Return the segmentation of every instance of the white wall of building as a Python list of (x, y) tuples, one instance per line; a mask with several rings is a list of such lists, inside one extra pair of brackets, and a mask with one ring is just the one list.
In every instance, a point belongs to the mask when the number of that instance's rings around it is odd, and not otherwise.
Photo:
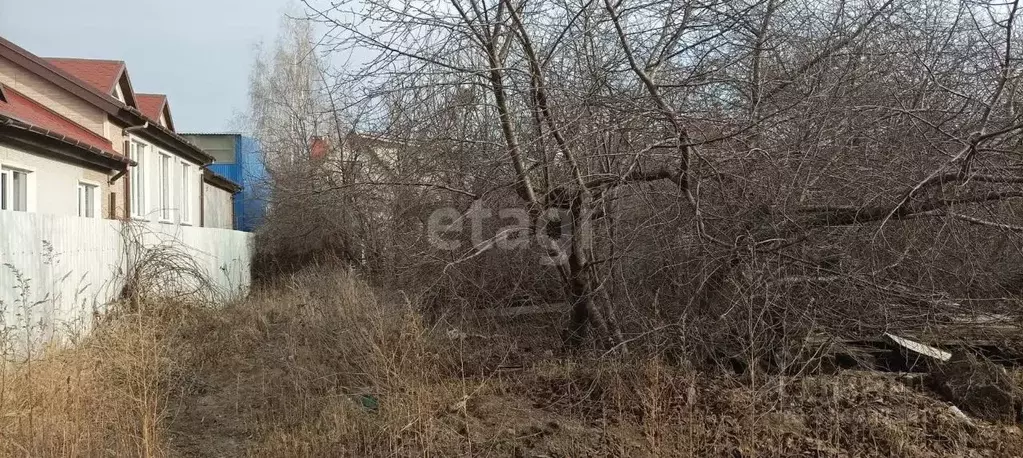
[(86, 168), (26, 151), (10, 145), (0, 144), (0, 168), (5, 167), (28, 171), (28, 211), (37, 213), (68, 216), (78, 216), (78, 184), (84, 183), (96, 186), (99, 192), (96, 198), (98, 207), (96, 216), (101, 218), (108, 214), (108, 202), (106, 197), (109, 187), (107, 183), (108, 177), (106, 173)]
[[(123, 177), (111, 185), (107, 183), (111, 174), (55, 159), (10, 145), (0, 144), (0, 168), (6, 167), (28, 172), (28, 212), (69, 216), (78, 216), (78, 185), (84, 183), (97, 188), (95, 217), (107, 218), (109, 214), (109, 194), (111, 190), (123, 191), (125, 181)], [(136, 219), (153, 222), (199, 226), (202, 218), (203, 188), (202, 167), (197, 163), (180, 158), (150, 143), (133, 138), (145, 147), (137, 170), (143, 178), (144, 200), (143, 211)], [(167, 211), (163, 211), (164, 207), (161, 195), (161, 161), (163, 157), (169, 158)], [(222, 211), (225, 191), (214, 188), (211, 198), (212, 211)], [(230, 194), (227, 193), (228, 216), (226, 225), (219, 224), (215, 227), (232, 228), (230, 212)], [(214, 215), (214, 221), (219, 221), (220, 215)]]
[(203, 183), (204, 190), (203, 194), (205, 215), (204, 218), (204, 226), (214, 228), (233, 229), (233, 217), (232, 194), (227, 191), (211, 185), (207, 183)]
[[(199, 164), (182, 158), (138, 137), (132, 136), (131, 141), (144, 145), (143, 152), (140, 157), (131, 156), (140, 164), (135, 166), (143, 178), (144, 204), (140, 212), (133, 214), (133, 218), (147, 221), (199, 226), (201, 211), (201, 200), (200, 191), (202, 184), (202, 170)], [(162, 201), (161, 162), (165, 156), (169, 158), (169, 181), (167, 205)]]

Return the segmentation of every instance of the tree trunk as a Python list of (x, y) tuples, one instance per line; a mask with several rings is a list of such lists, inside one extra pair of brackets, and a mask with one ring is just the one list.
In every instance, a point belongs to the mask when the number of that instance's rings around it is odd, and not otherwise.
[(581, 195), (572, 206), (572, 232), (568, 262), (568, 300), (572, 308), (568, 328), (565, 335), (565, 344), (570, 348), (577, 348), (582, 344), (589, 333), (591, 327), (596, 329), (596, 336), (602, 345), (613, 345), (620, 342), (620, 333), (611, 321), (612, 317), (597, 305), (595, 286), (597, 282), (593, 274), (589, 260), (588, 234), (591, 212), (588, 205), (589, 201), (586, 195)]

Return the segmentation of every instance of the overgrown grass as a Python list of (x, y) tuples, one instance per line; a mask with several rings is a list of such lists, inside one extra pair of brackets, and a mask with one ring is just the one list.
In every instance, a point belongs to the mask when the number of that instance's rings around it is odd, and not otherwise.
[(119, 455), (157, 456), (165, 452), (166, 438), (167, 376), (170, 347), (159, 334), (165, 325), (147, 311), (114, 319), (102, 326), (78, 348), (46, 348), (38, 359), (5, 362), (0, 398), (0, 454), (7, 456), (84, 456)]
[(384, 299), (345, 271), (306, 271), (271, 289), (254, 292), (248, 299), (216, 308), (164, 301), (148, 302), (112, 314), (76, 348), (47, 349), (39, 359), (6, 364), (0, 401), (0, 456), (787, 456), (805, 454), (820, 456), (1017, 456), (1023, 448), (1023, 434), (1016, 425), (960, 418), (944, 403), (890, 375), (847, 372), (837, 376), (771, 377), (752, 384), (723, 374), (701, 373), (646, 356), (628, 360), (589, 359), (526, 347), (514, 332), (494, 333), (426, 325), (414, 305), (402, 300)]

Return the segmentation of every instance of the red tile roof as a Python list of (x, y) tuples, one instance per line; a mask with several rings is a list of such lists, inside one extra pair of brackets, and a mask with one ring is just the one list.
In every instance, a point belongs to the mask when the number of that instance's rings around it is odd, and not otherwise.
[(110, 95), (118, 81), (125, 67), (124, 61), (89, 59), (65, 58), (43, 58), (48, 62), (59, 69), (91, 85), (105, 94)]
[(0, 100), (0, 115), (8, 116), (23, 122), (67, 137), (109, 153), (115, 154), (110, 141), (67, 118), (51, 110), (9, 87), (3, 86), (3, 92), (6, 96), (6, 102)]
[[(58, 67), (63, 64), (68, 70), (79, 72), (91, 69), (90, 73), (97, 73), (93, 67), (108, 66), (96, 64), (96, 60), (84, 59), (56, 58), (48, 60), (35, 55), (0, 36), (0, 57), (10, 60), (19, 66), (82, 99), (107, 113), (118, 124), (136, 125), (149, 119), (135, 108), (134, 94), (126, 71), (121, 72), (123, 78), (127, 83), (126, 102), (120, 102), (111, 95), (115, 79), (111, 76), (110, 91), (102, 91), (93, 84), (85, 81), (80, 77)], [(152, 122), (149, 132), (158, 139), (178, 148), (178, 153), (188, 158), (204, 164), (212, 163), (213, 157), (183, 137), (175, 133), (173, 129)], [(89, 78), (100, 82), (100, 86), (107, 86), (106, 77), (100, 78)], [(119, 68), (125, 65), (120, 61), (104, 61), (115, 62)], [(82, 71), (71, 67), (83, 67)]]
[(136, 101), (139, 110), (144, 115), (154, 121), (158, 122), (168, 98), (163, 94), (157, 94), (135, 93)]

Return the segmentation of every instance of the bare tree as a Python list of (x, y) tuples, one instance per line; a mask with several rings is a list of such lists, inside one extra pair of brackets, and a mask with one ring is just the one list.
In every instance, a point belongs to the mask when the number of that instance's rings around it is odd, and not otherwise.
[[(308, 2), (309, 18), (325, 27), (324, 50), (371, 54), (364, 64), (329, 72), (350, 93), (358, 93), (376, 128), (404, 142), (398, 156), (415, 165), (382, 185), (420, 190), (416, 220), (423, 222), (430, 205), (521, 207), (530, 217), (520, 230), (538, 232), (556, 225), (567, 230), (567, 241), (539, 247), (566, 260), (549, 270), (518, 264), (532, 279), (514, 284), (544, 289), (559, 281), (572, 308), (567, 341), (578, 344), (591, 326), (616, 349), (650, 331), (693, 326), (707, 332), (744, 303), (755, 317), (745, 317), (769, 334), (798, 322), (804, 334), (824, 325), (829, 333), (860, 332), (910, 324), (923, 315), (963, 313), (959, 308), (1019, 296), (1019, 283), (1005, 277), (1020, 261), (1016, 199), (1020, 197), (1020, 40), (1018, 3), (864, 1), (809, 2), (777, 0), (683, 2), (458, 0), (440, 4), (382, 1), (343, 2), (324, 7)], [(492, 253), (506, 232), (453, 257), (416, 242), (415, 257), (488, 271), (487, 277), (522, 278), (521, 270), (497, 268), (493, 260), (527, 262), (520, 254)]]
[(352, 157), (336, 163), (346, 165), (335, 170), (316, 158), (336, 150), (338, 158), (351, 127), (347, 120), (344, 93), (332, 90), (324, 61), (316, 47), (313, 23), (285, 16), (279, 26), (279, 35), (271, 48), (260, 50), (250, 75), (250, 104), (248, 124), (260, 143), (269, 177), (271, 193), (270, 216), (258, 233), (262, 267), (270, 270), (308, 261), (319, 256), (337, 257), (354, 263), (364, 257), (364, 244), (354, 241), (365, 239), (363, 217), (351, 194), (332, 188), (333, 179), (350, 180), (354, 171)]

